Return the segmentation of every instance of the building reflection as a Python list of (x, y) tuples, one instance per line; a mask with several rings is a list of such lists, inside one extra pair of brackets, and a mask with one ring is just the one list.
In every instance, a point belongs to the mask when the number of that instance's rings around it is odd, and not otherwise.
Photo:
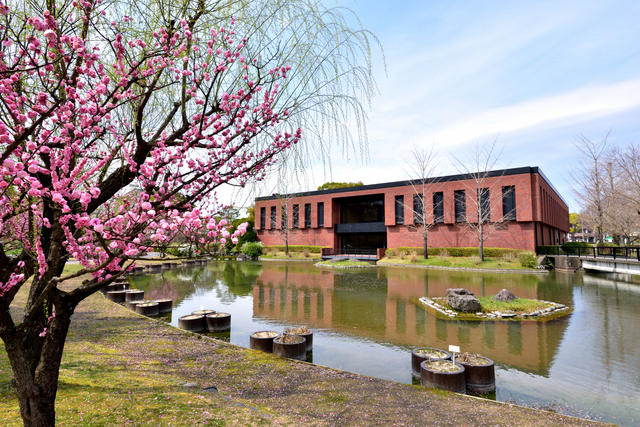
[(542, 289), (541, 282), (549, 278), (538, 275), (455, 272), (432, 270), (379, 268), (357, 273), (311, 269), (293, 265), (264, 265), (253, 286), (253, 312), (255, 317), (304, 324), (317, 329), (329, 328), (340, 333), (378, 341), (383, 341), (406, 347), (430, 346), (447, 349), (449, 344), (458, 345), (465, 351), (482, 354), (499, 363), (509, 365), (524, 371), (547, 376), (568, 324), (567, 318), (543, 323), (498, 321), (490, 322), (474, 322), (439, 319), (425, 310), (418, 300), (422, 296), (444, 296), (448, 288), (464, 287), (479, 296), (494, 295), (504, 288), (511, 290), (519, 297), (549, 299), (571, 305), (572, 297), (571, 288), (566, 286), (566, 292), (556, 290), (555, 299), (539, 295)]

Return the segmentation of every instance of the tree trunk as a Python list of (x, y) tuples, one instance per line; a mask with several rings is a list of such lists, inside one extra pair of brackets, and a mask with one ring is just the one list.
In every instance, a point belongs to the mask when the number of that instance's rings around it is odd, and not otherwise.
[(288, 241), (289, 239), (288, 232), (289, 231), (285, 232), (285, 255), (288, 256), (289, 254), (289, 248)]
[[(11, 321), (1, 334), (12, 369), (13, 374), (12, 385), (18, 398), (20, 411), (24, 426), (55, 426), (55, 405), (60, 365), (71, 316), (73, 309), (61, 310), (59, 306), (55, 317), (47, 323), (37, 321), (27, 320), (17, 328)], [(40, 336), (46, 326), (47, 330), (44, 337)], [(32, 318), (41, 318), (39, 313)], [(40, 309), (45, 313), (45, 305)]]
[(428, 237), (426, 229), (425, 229), (423, 233), (423, 249), (424, 259), (428, 259)]
[(484, 237), (483, 233), (484, 233), (483, 227), (483, 223), (480, 223), (479, 226), (479, 234), (478, 232), (479, 238), (479, 254), (480, 262), (484, 262), (483, 245), (484, 241)]

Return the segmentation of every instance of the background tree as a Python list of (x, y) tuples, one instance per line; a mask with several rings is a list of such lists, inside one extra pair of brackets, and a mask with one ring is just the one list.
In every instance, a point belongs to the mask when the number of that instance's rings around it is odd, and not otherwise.
[[(72, 313), (79, 302), (124, 273), (138, 256), (162, 245), (175, 230), (191, 230), (201, 244), (234, 240), (246, 230), (242, 225), (232, 236), (225, 221), (216, 221), (214, 190), (224, 184), (244, 186), (252, 179), (263, 179), (278, 156), (299, 142), (302, 134), (296, 123), (304, 123), (321, 114), (328, 121), (351, 114), (364, 118), (358, 94), (369, 100), (371, 82), (367, 66), (359, 67), (357, 52), (343, 57), (342, 51), (361, 48), (364, 55), (369, 45), (364, 30), (350, 33), (340, 26), (339, 34), (348, 36), (331, 39), (332, 21), (342, 18), (337, 11), (322, 13), (324, 28), (308, 34), (299, 31), (321, 23), (298, 14), (268, 27), (267, 15), (256, 15), (253, 27), (246, 21), (222, 23), (227, 13), (258, 2), (207, 2), (202, 0), (178, 2), (112, 3), (104, 9), (92, 1), (59, 1), (0, 3), (0, 151), (0, 333), (11, 364), (22, 418), (25, 425), (54, 425), (58, 371)], [(13, 318), (8, 307), (28, 282), (28, 300), (21, 317)], [(68, 258), (75, 257), (83, 267), (76, 274), (62, 275)], [(61, 289), (60, 285), (87, 273), (89, 278), (76, 287)], [(287, 64), (289, 58), (305, 64), (301, 75)], [(17, 247), (20, 242), (18, 255), (6, 254), (4, 247)], [(324, 75), (330, 65), (344, 64)], [(135, 197), (128, 196), (132, 188), (140, 189)], [(340, 85), (356, 81), (352, 89)], [(278, 34), (277, 25), (289, 29)]]
[(573, 212), (569, 214), (571, 240), (575, 242), (575, 234), (579, 232), (582, 232), (582, 221), (581, 214)]
[(580, 134), (573, 142), (579, 153), (576, 165), (571, 168), (569, 173), (574, 183), (571, 190), (580, 205), (585, 221), (589, 222), (594, 228), (598, 245), (602, 245), (604, 241), (604, 231), (616, 196), (610, 192), (615, 186), (613, 180), (613, 161), (611, 160), (608, 141), (609, 133), (602, 139), (597, 141), (591, 140)]
[[(482, 263), (484, 259), (484, 242), (496, 231), (500, 229), (509, 221), (515, 218), (515, 208), (498, 217), (491, 216), (491, 211), (503, 211), (503, 192), (500, 181), (501, 175), (491, 174), (501, 156), (503, 148), (497, 149), (497, 138), (490, 143), (475, 142), (465, 158), (459, 158), (452, 155), (453, 162), (459, 172), (465, 175), (465, 200), (467, 208), (467, 221), (461, 225), (469, 228), (478, 240), (479, 258)], [(474, 214), (471, 218), (468, 214), (469, 210)]]
[(640, 144), (631, 144), (623, 149), (615, 151), (615, 159), (617, 166), (621, 171), (623, 176), (626, 187), (625, 196), (635, 207), (636, 212), (640, 217)]
[(327, 182), (318, 187), (317, 191), (325, 190), (354, 187), (359, 186), (363, 186), (362, 180), (354, 183), (350, 182)]
[(426, 148), (420, 148), (414, 145), (405, 161), (406, 167), (405, 173), (410, 177), (409, 181), (412, 192), (412, 199), (405, 202), (403, 208), (412, 212), (414, 220), (412, 224), (408, 224), (407, 226), (416, 230), (420, 233), (423, 241), (423, 257), (428, 260), (428, 232), (436, 224), (444, 221), (443, 217), (435, 213), (440, 212), (443, 206), (443, 199), (435, 200), (434, 193), (438, 191), (439, 187), (439, 183), (434, 177), (434, 173), (438, 165), (436, 160), (437, 152), (433, 146)]

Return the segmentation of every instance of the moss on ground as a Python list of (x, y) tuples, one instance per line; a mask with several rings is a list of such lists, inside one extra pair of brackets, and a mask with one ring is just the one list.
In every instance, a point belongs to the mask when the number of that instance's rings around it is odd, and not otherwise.
[[(418, 386), (412, 386), (280, 358), (184, 332), (159, 321), (143, 318), (95, 294), (79, 305), (74, 316), (63, 359), (56, 407), (58, 426), (156, 425), (165, 426), (251, 426), (274, 425), (294, 426), (385, 425), (412, 426), (418, 425), (567, 426), (597, 426), (602, 424), (521, 407), (481, 400)], [(3, 347), (0, 351), (0, 426), (21, 426), (16, 397), (12, 392), (10, 367)], [(196, 382), (200, 388), (190, 389), (182, 386), (188, 382)], [(16, 312), (24, 303), (24, 297), (19, 297), (14, 308)], [(202, 388), (217, 387), (217, 392), (206, 392)]]

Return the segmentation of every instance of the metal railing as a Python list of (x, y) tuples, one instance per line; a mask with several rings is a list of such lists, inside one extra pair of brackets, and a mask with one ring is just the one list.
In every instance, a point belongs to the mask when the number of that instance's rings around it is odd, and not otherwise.
[(640, 247), (569, 247), (563, 248), (560, 246), (545, 246), (543, 247), (538, 247), (537, 250), (538, 255), (576, 256), (580, 257), (601, 258), (633, 260), (640, 261)]

